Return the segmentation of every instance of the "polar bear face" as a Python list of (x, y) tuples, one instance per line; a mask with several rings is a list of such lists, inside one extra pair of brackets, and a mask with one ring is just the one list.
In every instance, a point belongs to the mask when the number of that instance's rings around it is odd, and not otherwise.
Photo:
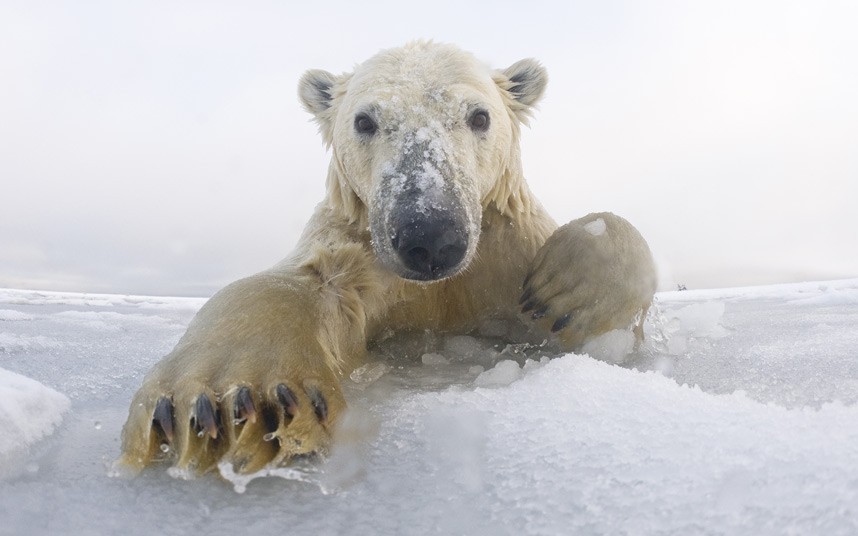
[(518, 125), (545, 90), (546, 71), (534, 60), (525, 60), (500, 73), (486, 67), (469, 54), (451, 46), (422, 42), (382, 52), (357, 67), (353, 73), (337, 77), (324, 71), (309, 71), (302, 80), (298, 90), (305, 107), (316, 117), (325, 141), (332, 146), (336, 187), (353, 194), (365, 208), (374, 250), (383, 264), (403, 278), (422, 281), (438, 280), (457, 274), (469, 264), (477, 249), (483, 209), (499, 181), (508, 180), (510, 165), (518, 166)]

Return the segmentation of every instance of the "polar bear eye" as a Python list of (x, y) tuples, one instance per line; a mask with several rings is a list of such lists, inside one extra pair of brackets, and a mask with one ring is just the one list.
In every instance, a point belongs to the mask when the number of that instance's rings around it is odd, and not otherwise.
[(367, 115), (363, 113), (359, 113), (355, 118), (354, 126), (356, 131), (361, 134), (367, 135), (371, 135), (375, 133), (377, 129), (376, 123)]
[(490, 120), (488, 112), (484, 110), (477, 110), (469, 117), (468, 123), (471, 129), (476, 132), (484, 132), (488, 130), (490, 124)]

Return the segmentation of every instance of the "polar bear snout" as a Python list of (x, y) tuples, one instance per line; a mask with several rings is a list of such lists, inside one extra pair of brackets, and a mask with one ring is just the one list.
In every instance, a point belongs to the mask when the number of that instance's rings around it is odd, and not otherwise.
[(405, 278), (425, 281), (441, 279), (453, 275), (458, 272), (468, 249), (468, 232), (464, 221), (448, 211), (412, 212), (399, 211), (394, 217), (394, 230), (391, 240), (391, 244), (400, 261), (407, 271), (401, 274)]
[(404, 138), (392, 144), (397, 151), (394, 158), (382, 165), (368, 208), (373, 247), (381, 263), (404, 279), (428, 282), (452, 277), (464, 269), (473, 257), (480, 231), (481, 208), (477, 191), (468, 177), (472, 176), (456, 158), (452, 140), (443, 132), (418, 130), (405, 132)]

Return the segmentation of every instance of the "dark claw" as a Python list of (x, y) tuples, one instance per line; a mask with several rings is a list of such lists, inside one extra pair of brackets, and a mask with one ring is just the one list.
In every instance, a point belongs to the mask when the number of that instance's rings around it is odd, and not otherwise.
[(538, 300), (534, 299), (530, 299), (530, 300), (526, 302), (522, 308), (521, 312), (526, 313), (532, 310), (538, 306), (539, 304)]
[(310, 389), (308, 394), (309, 394), (316, 416), (320, 421), (324, 421), (326, 419), (328, 412), (327, 402), (321, 392), (316, 389)]
[(173, 408), (172, 401), (167, 397), (161, 397), (157, 402), (154, 410), (152, 422), (154, 427), (161, 433), (168, 442), (172, 442), (174, 433), (173, 418)]
[(276, 393), (278, 400), (283, 407), (286, 413), (289, 417), (293, 417), (296, 415), (298, 408), (298, 401), (293, 392), (288, 387), (283, 384), (279, 384), (276, 388)]
[(218, 416), (209, 399), (206, 394), (200, 394), (196, 401), (195, 408), (195, 418), (192, 418), (192, 423), (198, 436), (202, 437), (206, 432), (212, 439), (216, 439), (218, 435)]
[(523, 304), (531, 299), (533, 293), (533, 289), (525, 286), (525, 289), (519, 301), (519, 305), (523, 305)]
[(545, 316), (549, 308), (547, 305), (543, 305), (533, 312), (531, 316), (532, 319), (535, 320), (539, 319)]
[(240, 388), (235, 398), (233, 415), (237, 424), (242, 423), (248, 420), (255, 423), (257, 419), (257, 416), (250, 389), (245, 386)]
[(523, 289), (524, 288), (527, 288), (529, 285), (530, 280), (532, 275), (532, 273), (528, 273), (525, 278), (522, 284)]
[(571, 313), (567, 313), (557, 319), (554, 323), (551, 329), (552, 332), (555, 333), (563, 329), (568, 325), (572, 318)]

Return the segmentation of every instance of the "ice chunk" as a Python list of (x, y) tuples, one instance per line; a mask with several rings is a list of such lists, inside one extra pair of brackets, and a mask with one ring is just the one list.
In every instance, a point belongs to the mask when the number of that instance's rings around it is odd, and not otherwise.
[(495, 387), (506, 386), (514, 382), (522, 377), (522, 371), (517, 362), (510, 360), (504, 360), (497, 363), (493, 368), (481, 373), (473, 382), (478, 387)]
[(390, 366), (382, 362), (373, 362), (360, 367), (351, 372), (350, 379), (354, 382), (360, 384), (369, 384), (381, 378), (390, 368)]
[(55, 428), (61, 421), (63, 414), (70, 408), (70, 401), (66, 396), (34, 380), (10, 371), (0, 368), (0, 445), (0, 478), (12, 476), (22, 471), (28, 448), (41, 439), (51, 434)]
[(544, 366), (550, 362), (550, 358), (546, 356), (542, 356), (537, 362), (535, 359), (526, 359), (522, 369), (525, 374), (529, 373), (540, 368)]
[(680, 321), (682, 331), (689, 335), (697, 337), (720, 338), (729, 334), (719, 323), (724, 314), (725, 310), (725, 303), (711, 301), (706, 303), (693, 304), (671, 312), (668, 316), (672, 316)]
[(721, 339), (730, 333), (720, 324), (725, 311), (725, 306), (724, 302), (708, 301), (701, 303), (696, 303), (657, 314), (658, 318), (654, 326), (655, 336), (659, 344), (664, 346), (664, 351), (671, 355), (680, 355), (689, 351), (690, 344), (695, 339)]
[(612, 363), (620, 364), (624, 362), (634, 349), (635, 341), (635, 336), (631, 331), (619, 329), (610, 331), (594, 338), (585, 343), (581, 351), (593, 358)]

